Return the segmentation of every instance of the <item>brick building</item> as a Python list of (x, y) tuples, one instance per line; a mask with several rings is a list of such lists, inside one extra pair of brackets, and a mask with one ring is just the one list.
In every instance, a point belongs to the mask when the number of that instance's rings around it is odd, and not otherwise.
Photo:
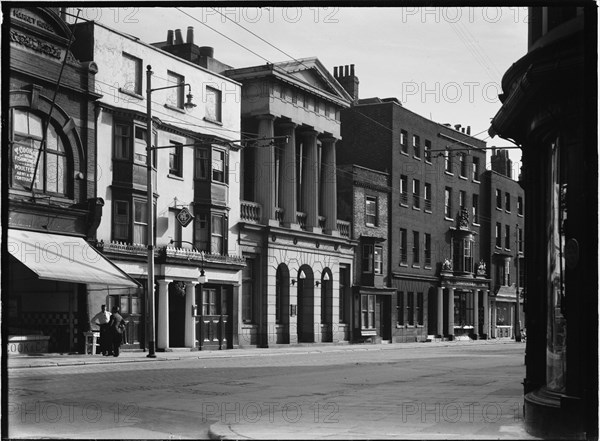
[(481, 259), (486, 265), (491, 282), (490, 303), (490, 337), (495, 338), (509, 337), (514, 338), (515, 310), (517, 306), (517, 288), (519, 292), (519, 330), (524, 326), (523, 312), (524, 248), (524, 192), (519, 183), (511, 179), (512, 163), (508, 156), (507, 150), (499, 149), (492, 149), (491, 170), (486, 170), (481, 176), (481, 210), (482, 214), (481, 225), (481, 236), (490, 240), (482, 241), (482, 250)]
[(343, 298), (350, 300), (344, 305), (340, 304), (340, 315), (344, 322), (351, 324), (351, 341), (356, 342), (372, 341), (371, 342), (391, 341), (394, 323), (391, 312), (395, 303), (395, 289), (389, 287), (390, 281), (389, 267), (390, 245), (388, 238), (389, 228), (389, 204), (391, 192), (388, 174), (355, 165), (338, 166), (338, 217), (351, 223), (351, 238), (357, 242), (354, 270), (350, 278), (340, 273), (340, 281), (345, 280), (344, 286), (349, 290)]
[(391, 193), (389, 216), (389, 239), (391, 246), (389, 261), (389, 286), (396, 290), (396, 303), (392, 309), (393, 323), (393, 341), (425, 341), (430, 334), (452, 339), (458, 336), (485, 338), (489, 335), (489, 315), (488, 298), (490, 282), (484, 269), (480, 265), (482, 240), (480, 226), (482, 188), (480, 177), (485, 164), (485, 143), (470, 135), (470, 128), (436, 123), (408, 110), (395, 98), (378, 98), (358, 99), (358, 82), (353, 65), (334, 68), (334, 75), (353, 97), (353, 106), (342, 111), (342, 140), (337, 149), (340, 164), (355, 164), (389, 174)]
[(4, 121), (3, 144), (7, 146), (7, 166), (8, 226), (3, 241), (4, 250), (9, 252), (3, 286), (7, 297), (9, 350), (19, 352), (60, 352), (83, 351), (83, 332), (87, 331), (90, 314), (101, 310), (89, 306), (89, 295), (97, 289), (136, 287), (136, 283), (97, 252), (86, 241), (96, 239), (96, 230), (101, 220), (104, 201), (97, 197), (96, 132), (93, 124), (95, 103), (100, 98), (95, 89), (95, 76), (99, 68), (94, 62), (80, 59), (71, 52), (72, 33), (55, 8), (31, 8), (11, 7), (4, 10), (9, 40), (7, 44), (8, 70), (4, 70), (3, 78), (8, 86), (8, 108), (3, 108)]

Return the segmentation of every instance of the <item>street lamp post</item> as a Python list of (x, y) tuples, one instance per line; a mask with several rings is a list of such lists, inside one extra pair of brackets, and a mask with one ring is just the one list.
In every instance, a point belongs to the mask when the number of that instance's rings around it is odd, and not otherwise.
[(146, 74), (147, 86), (146, 95), (147, 107), (146, 146), (147, 188), (147, 200), (146, 204), (147, 212), (147, 268), (148, 278), (147, 285), (148, 317), (148, 326), (146, 327), (148, 334), (148, 353), (147, 357), (155, 358), (155, 324), (154, 283), (154, 194), (152, 174), (153, 169), (152, 158), (153, 147), (152, 146), (152, 105), (151, 96), (153, 91), (188, 86), (190, 90), (187, 96), (187, 100), (183, 107), (188, 108), (196, 107), (191, 101), (192, 97), (191, 93), (191, 85), (182, 83), (170, 86), (152, 89), (151, 84), (152, 73), (153, 74), (151, 65), (148, 65)]

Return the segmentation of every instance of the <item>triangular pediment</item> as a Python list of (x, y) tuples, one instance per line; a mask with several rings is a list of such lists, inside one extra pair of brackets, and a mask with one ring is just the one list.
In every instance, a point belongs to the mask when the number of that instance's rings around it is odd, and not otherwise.
[(275, 63), (275, 65), (279, 70), (312, 87), (315, 88), (344, 100), (351, 100), (351, 98), (345, 90), (322, 64), (317, 58), (304, 58), (304, 59)]

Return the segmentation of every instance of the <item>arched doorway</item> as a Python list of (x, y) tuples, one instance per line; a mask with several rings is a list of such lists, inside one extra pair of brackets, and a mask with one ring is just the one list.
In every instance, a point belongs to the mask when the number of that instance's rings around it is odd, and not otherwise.
[(322, 342), (333, 342), (333, 295), (332, 284), (333, 286), (332, 274), (329, 268), (325, 268), (321, 274), (320, 287), (321, 309)]
[(278, 266), (276, 273), (276, 317), (277, 339), (277, 343), (285, 344), (289, 344), (290, 340), (290, 332), (289, 317), (290, 303), (289, 292), (290, 280), (288, 267), (283, 263)]
[(314, 295), (314, 274), (311, 268), (307, 265), (302, 265), (299, 270), (297, 277), (298, 288), (297, 289), (298, 319), (297, 329), (298, 335), (298, 342), (314, 342), (314, 326), (315, 322), (314, 309), (315, 302)]

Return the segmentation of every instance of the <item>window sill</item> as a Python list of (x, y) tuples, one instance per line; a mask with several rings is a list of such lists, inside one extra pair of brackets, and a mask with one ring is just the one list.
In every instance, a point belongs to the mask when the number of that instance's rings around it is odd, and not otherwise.
[(445, 215), (444, 220), (452, 222), (454, 222), (454, 219), (452, 218), (450, 218), (446, 216)]
[(432, 164), (431, 160), (429, 160), (425, 159), (425, 163), (431, 165)]
[(445, 174), (449, 176), (454, 176), (454, 173), (448, 171), (444, 171), (444, 175)]
[(502, 247), (501, 246), (495, 245), (495, 249), (498, 250), (502, 250)]
[(408, 156), (408, 152), (405, 152), (401, 150), (400, 153), (403, 155)]
[(371, 228), (375, 228), (379, 225), (370, 223), (365, 223), (365, 226)]
[(412, 209), (417, 211), (421, 211), (420, 207), (417, 207), (413, 206)]
[(143, 96), (134, 92), (130, 91), (127, 90), (120, 87), (118, 90), (119, 92), (124, 94), (135, 98), (141, 100), (145, 99), (144, 98)]
[(403, 207), (409, 208), (408, 207), (408, 205), (401, 202), (399, 205)]
[(212, 118), (203, 117), (203, 120), (219, 126), (223, 126), (223, 123), (219, 121), (211, 119)]
[(404, 263), (402, 262), (398, 264), (400, 265), (398, 266), (402, 267), (406, 267), (406, 268), (408, 267), (407, 263)]
[(479, 227), (481, 225), (477, 222), (473, 222), (472, 225), (475, 226)]
[(503, 208), (499, 207), (496, 206), (495, 208), (496, 210), (501, 212), (503, 210), (501, 209)]
[(184, 181), (184, 178), (181, 176), (174, 174), (169, 173), (167, 176), (167, 178), (182, 181)]
[(433, 212), (430, 210), (425, 209), (424, 212), (427, 213), (431, 214)]
[(465, 180), (466, 181), (468, 180), (466, 176), (460, 175), (459, 174), (459, 179)]
[(509, 210), (505, 210), (506, 213), (511, 214), (511, 211)]
[(523, 214), (519, 214), (518, 212), (517, 216), (521, 217), (525, 216)]
[(179, 107), (175, 106), (165, 103), (164, 106), (166, 108), (175, 111), (179, 113), (184, 114), (186, 113), (184, 109)]
[(417, 156), (413, 155), (413, 158), (417, 160), (421, 160), (422, 158), (419, 156)]
[(415, 268), (419, 269), (421, 268), (420, 265), (421, 264), (412, 264), (412, 268)]
[(431, 265), (426, 265), (425, 264), (424, 269), (429, 270), (433, 269), (432, 268)]
[(472, 179), (472, 182), (479, 184), (480, 184), (480, 181), (477, 179)]

